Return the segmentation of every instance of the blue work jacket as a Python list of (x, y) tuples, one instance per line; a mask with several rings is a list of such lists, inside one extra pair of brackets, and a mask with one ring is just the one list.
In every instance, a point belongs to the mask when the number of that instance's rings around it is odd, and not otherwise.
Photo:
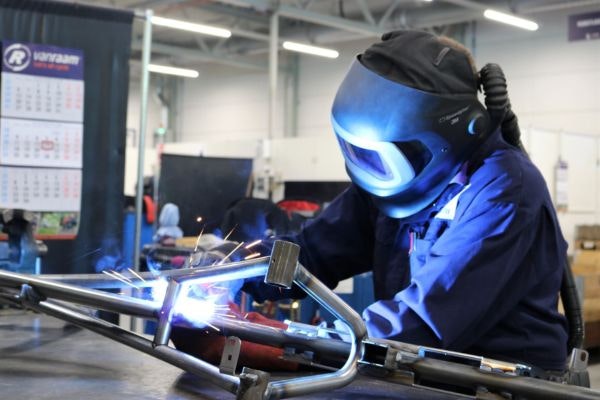
[(543, 177), (525, 154), (502, 140), (500, 133), (494, 133), (469, 162), (463, 183), (452, 183), (436, 202), (418, 214), (405, 219), (392, 219), (379, 212), (368, 195), (353, 185), (334, 200), (320, 216), (308, 223), (300, 233), (290, 239), (301, 246), (301, 263), (332, 289), (343, 279), (368, 271), (373, 271), (375, 302), (362, 312), (370, 336), (459, 351), (510, 361), (528, 363), (547, 370), (563, 370), (567, 354), (567, 326), (565, 318), (556, 310), (567, 248)]

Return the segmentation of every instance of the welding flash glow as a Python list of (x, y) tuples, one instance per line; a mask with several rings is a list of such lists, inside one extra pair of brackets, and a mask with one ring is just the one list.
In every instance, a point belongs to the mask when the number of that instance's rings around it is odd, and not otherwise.
[(217, 330), (219, 329), (210, 324), (210, 321), (219, 308), (211, 298), (201, 299), (195, 298), (188, 295), (179, 296), (174, 308), (174, 315), (183, 319), (187, 322), (197, 327), (201, 327), (210, 326)]
[(168, 285), (168, 282), (164, 279), (157, 279), (157, 280), (153, 282), (153, 284), (151, 288), (151, 294), (150, 294), (152, 301), (163, 303), (166, 293)]
[(199, 216), (196, 218), (196, 222), (200, 222), (204, 219), (200, 216)]

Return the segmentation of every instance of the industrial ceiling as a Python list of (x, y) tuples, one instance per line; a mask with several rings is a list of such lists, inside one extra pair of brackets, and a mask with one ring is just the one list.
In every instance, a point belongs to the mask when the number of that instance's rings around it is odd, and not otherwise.
[[(541, 13), (563, 9), (578, 9), (600, 4), (600, 0), (438, 0), (431, 1), (419, 0), (228, 0), (96, 0), (92, 1), (68, 1), (72, 3), (137, 10), (153, 9), (154, 15), (180, 20), (222, 27), (231, 30), (231, 37), (226, 39), (207, 36), (156, 26), (152, 30), (152, 58), (174, 65), (193, 67), (203, 63), (217, 63), (243, 68), (267, 70), (269, 49), (269, 32), (271, 17), (275, 11), (278, 16), (279, 44), (286, 40), (331, 47), (336, 43), (363, 38), (374, 38), (387, 31), (402, 28), (416, 28), (433, 30), (439, 33), (451, 34), (483, 18), (483, 10), (490, 8), (530, 18)], [(135, 58), (141, 48), (142, 25), (137, 23), (132, 46)]]

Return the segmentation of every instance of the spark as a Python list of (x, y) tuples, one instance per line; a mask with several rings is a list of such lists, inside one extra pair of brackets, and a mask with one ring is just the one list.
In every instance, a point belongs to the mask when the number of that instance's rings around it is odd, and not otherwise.
[(97, 248), (89, 252), (83, 254), (79, 256), (72, 259), (72, 261), (77, 261), (83, 258), (88, 256), (99, 252), (102, 251), (102, 248)]
[(261, 255), (260, 253), (256, 252), (254, 253), (253, 253), (245, 257), (244, 260), (247, 260), (255, 258)]
[(139, 287), (131, 283), (124, 280), (117, 276), (110, 273), (109, 271), (104, 270), (101, 272), (124, 283), (136, 289), (140, 289)]
[(237, 223), (223, 239), (223, 241), (227, 241), (227, 240), (237, 227), (238, 226)]
[(240, 242), (233, 250), (224, 257), (223, 258), (217, 265), (221, 265), (222, 264), (234, 253), (242, 246), (244, 245), (244, 242)]
[(204, 323), (218, 332), (220, 332), (220, 329), (214, 325), (207, 321), (204, 321)]
[(111, 274), (112, 273), (117, 276), (131, 283), (132, 283), (131, 279), (130, 279), (127, 277), (114, 270), (111, 270)]
[(196, 222), (200, 222), (204, 219), (200, 216), (199, 216), (196, 218)]
[(196, 244), (194, 250), (195, 253), (198, 249), (201, 237), (202, 237), (204, 230), (205, 227), (203, 226), (197, 238)]
[(132, 269), (130, 268), (128, 268), (129, 272), (131, 273), (142, 281), (145, 282), (147, 281), (139, 274)]
[(251, 243), (246, 246), (245, 245), (245, 249), (249, 249), (261, 243), (263, 241), (260, 239), (258, 240), (257, 240)]

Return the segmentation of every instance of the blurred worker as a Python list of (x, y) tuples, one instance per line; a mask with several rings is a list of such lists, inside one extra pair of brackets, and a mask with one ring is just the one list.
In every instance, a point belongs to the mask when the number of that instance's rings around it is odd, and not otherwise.
[(165, 245), (174, 245), (176, 240), (183, 237), (183, 231), (178, 227), (180, 216), (178, 206), (172, 203), (166, 203), (161, 210), (159, 218), (159, 227), (153, 238), (155, 242)]
[[(566, 247), (544, 179), (519, 146), (518, 127), (508, 101), (504, 76), (498, 66), (488, 65), (479, 73), (468, 50), (456, 42), (424, 32), (398, 31), (387, 34), (355, 59), (341, 85), (333, 103), (331, 119), (352, 183), (319, 217), (307, 224), (301, 233), (289, 238), (301, 246), (301, 263), (333, 289), (339, 281), (372, 270), (376, 301), (362, 313), (370, 336), (471, 353), (511, 361), (525, 362), (546, 370), (564, 370), (567, 351), (567, 328), (565, 319), (556, 309), (566, 257)], [(267, 287), (247, 281), (245, 289), (258, 298), (271, 297)], [(487, 109), (477, 100), (477, 92), (483, 88)]]

